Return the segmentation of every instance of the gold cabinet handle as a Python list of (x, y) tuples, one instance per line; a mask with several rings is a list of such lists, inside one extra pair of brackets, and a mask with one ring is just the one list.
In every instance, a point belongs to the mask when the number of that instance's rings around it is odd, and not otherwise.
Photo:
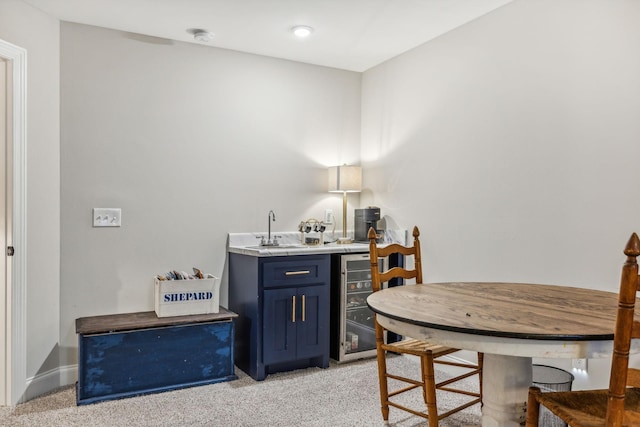
[(304, 323), (306, 316), (306, 298), (304, 294), (302, 296), (302, 320)]
[(303, 275), (310, 274), (310, 270), (302, 270), (298, 271), (289, 271), (285, 272), (285, 275), (288, 276)]
[(292, 315), (291, 319), (292, 323), (295, 323), (295, 318), (296, 312), (295, 314), (296, 308), (295, 310), (296, 304), (296, 295), (292, 296)]

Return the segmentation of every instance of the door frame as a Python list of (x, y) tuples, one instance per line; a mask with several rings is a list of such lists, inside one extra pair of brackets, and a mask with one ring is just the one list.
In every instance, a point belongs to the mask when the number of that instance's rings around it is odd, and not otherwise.
[[(27, 175), (27, 50), (0, 39), (0, 56), (7, 61), (7, 75), (10, 86), (7, 92), (10, 102), (7, 106), (8, 121), (7, 126), (10, 130), (6, 143), (11, 157), (6, 159), (12, 170), (11, 176), (7, 176), (7, 181), (10, 185), (8, 199), (9, 206), (7, 232), (7, 244), (14, 247), (14, 255), (7, 259), (7, 271), (6, 286), (5, 319), (6, 365), (0, 367), (0, 377), (4, 377), (5, 383), (0, 382), (5, 391), (5, 402), (0, 402), (0, 405), (14, 406), (22, 400), (26, 389), (27, 373), (26, 312), (27, 256), (27, 195), (26, 191)], [(0, 249), (7, 256), (6, 247)]]

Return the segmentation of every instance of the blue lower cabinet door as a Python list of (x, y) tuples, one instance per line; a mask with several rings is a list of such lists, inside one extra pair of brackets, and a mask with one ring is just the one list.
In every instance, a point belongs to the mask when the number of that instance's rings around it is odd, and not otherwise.
[(307, 358), (321, 356), (328, 352), (329, 342), (329, 330), (330, 324), (329, 311), (325, 308), (329, 306), (329, 296), (326, 286), (309, 286), (301, 288), (298, 292), (298, 298), (302, 301), (300, 319), (298, 323), (296, 332), (297, 352), (297, 358)]
[(265, 365), (284, 362), (291, 361), (296, 359), (296, 322), (298, 315), (300, 301), (296, 296), (296, 289), (287, 288), (283, 289), (264, 290), (263, 340), (263, 362)]

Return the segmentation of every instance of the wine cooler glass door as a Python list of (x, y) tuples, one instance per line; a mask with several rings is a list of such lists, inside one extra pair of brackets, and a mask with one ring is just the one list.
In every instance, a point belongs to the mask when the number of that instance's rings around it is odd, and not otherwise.
[[(371, 268), (368, 254), (358, 254), (356, 255), (346, 255), (342, 257), (342, 308), (343, 318), (341, 324), (341, 347), (340, 352), (341, 360), (347, 360), (375, 356), (376, 347), (375, 336), (374, 314), (366, 304), (367, 297), (372, 293)], [(384, 271), (386, 259), (382, 258), (379, 261), (379, 268)]]

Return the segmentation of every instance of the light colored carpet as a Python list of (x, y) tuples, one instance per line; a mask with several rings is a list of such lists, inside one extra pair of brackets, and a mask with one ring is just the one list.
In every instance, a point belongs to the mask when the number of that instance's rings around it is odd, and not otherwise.
[[(74, 387), (68, 386), (20, 405), (14, 408), (0, 407), (0, 426), (12, 427), (25, 426), (49, 427), (104, 426), (114, 427), (157, 426), (277, 426), (285, 427), (304, 426), (314, 427), (335, 426), (385, 426), (380, 411), (376, 360), (369, 359), (340, 365), (332, 363), (329, 369), (314, 368), (270, 375), (259, 383), (236, 368), (239, 380), (76, 407)], [(442, 421), (440, 427), (480, 426), (480, 405), (475, 405)], [(391, 407), (388, 425), (394, 427), (409, 427), (426, 426), (426, 420)], [(396, 355), (389, 363), (390, 369), (419, 373), (417, 358)], [(443, 392), (438, 395), (439, 407), (445, 408), (469, 398)], [(477, 377), (472, 377), (459, 383), (469, 390), (477, 390)], [(415, 395), (409, 397), (415, 407), (423, 408), (421, 394), (418, 390)], [(447, 374), (437, 371), (437, 379), (447, 378)]]

